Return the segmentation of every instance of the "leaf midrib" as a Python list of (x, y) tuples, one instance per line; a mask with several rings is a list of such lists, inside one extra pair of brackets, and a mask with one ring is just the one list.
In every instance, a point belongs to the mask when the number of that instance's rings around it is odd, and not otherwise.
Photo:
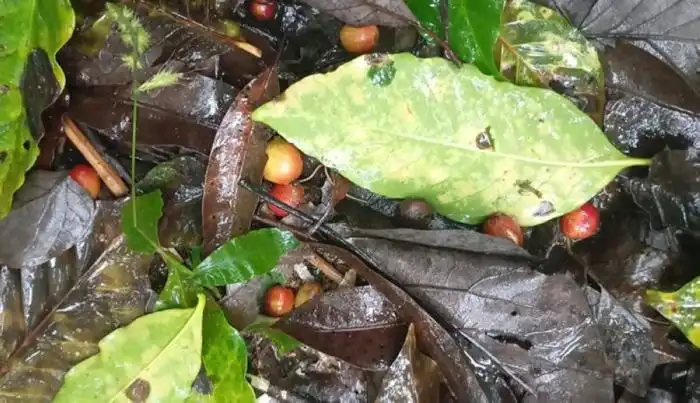
[[(125, 394), (125, 390), (137, 380), (141, 378), (140, 375), (144, 373), (145, 369), (149, 368), (155, 362), (160, 359), (164, 352), (166, 351), (174, 345), (173, 341), (178, 339), (189, 326), (193, 318), (197, 313), (201, 301), (198, 301), (198, 305), (194, 308), (192, 313), (182, 328), (174, 335), (163, 349), (151, 360), (146, 364), (138, 374), (134, 377), (109, 400), (109, 403), (115, 402), (115, 399), (123, 393)], [(166, 312), (165, 310), (160, 312)]]
[[(480, 150), (451, 143), (447, 143), (429, 138), (412, 136), (397, 132), (378, 128), (368, 128), (368, 131), (378, 132), (402, 138), (448, 148), (454, 148), (462, 150), (466, 152), (481, 153), (494, 157), (507, 158), (514, 160), (537, 165), (543, 165), (556, 166), (570, 168), (590, 168), (613, 167), (624, 167), (638, 165), (649, 165), (652, 160), (627, 157), (623, 159), (609, 160), (601, 162), (592, 163), (582, 162), (569, 162), (542, 160), (528, 157), (524, 157), (512, 154), (498, 152), (494, 150)], [(308, 116), (302, 114), (286, 114), (284, 118), (297, 117), (304, 118)]]

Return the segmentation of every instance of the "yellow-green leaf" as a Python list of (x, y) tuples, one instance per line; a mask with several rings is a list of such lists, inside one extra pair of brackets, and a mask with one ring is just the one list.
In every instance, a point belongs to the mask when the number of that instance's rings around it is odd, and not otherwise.
[(478, 223), (494, 212), (502, 212), (513, 216), (524, 226), (536, 225), (569, 212), (590, 199), (624, 167), (649, 164), (648, 160), (628, 158), (615, 149), (593, 121), (568, 100), (552, 91), (539, 88), (521, 87), (486, 76), (469, 64), (459, 68), (441, 58), (419, 59), (409, 54), (360, 56), (331, 73), (312, 75), (294, 84), (277, 100), (267, 103), (254, 112), (253, 119), (267, 124), (305, 152), (340, 172), (356, 184), (388, 197), (424, 199), (449, 218), (468, 223)]
[(74, 28), (75, 19), (69, 0), (19, 0), (0, 3), (0, 219), (10, 211), (13, 193), (21, 186), (24, 180), (24, 174), (33, 164), (38, 154), (37, 139), (42, 135), (41, 112), (53, 102), (65, 83), (65, 76), (56, 61), (56, 53), (69, 39)]
[(512, 0), (507, 3), (503, 17), (504, 21), (498, 43), (498, 50), (500, 58), (500, 69), (504, 76), (516, 84), (547, 87), (556, 85), (576, 99), (583, 109), (597, 119), (601, 118), (604, 105), (604, 76), (596, 48), (574, 27), (559, 13), (547, 7), (536, 4), (528, 0)]
[(191, 385), (199, 371), (201, 363), (202, 339), (202, 319), (206, 298), (201, 294), (196, 308), (165, 310), (141, 317), (126, 327), (114, 331), (100, 341), (98, 354), (80, 363), (69, 371), (64, 380), (64, 384), (55, 398), (54, 403), (105, 402), (127, 402), (131, 401), (156, 402), (182, 402), (190, 395)]
[(691, 343), (697, 347), (700, 347), (700, 303), (700, 277), (698, 277), (683, 286), (675, 292), (665, 292), (654, 290), (647, 290), (645, 301), (678, 327), (686, 336)]

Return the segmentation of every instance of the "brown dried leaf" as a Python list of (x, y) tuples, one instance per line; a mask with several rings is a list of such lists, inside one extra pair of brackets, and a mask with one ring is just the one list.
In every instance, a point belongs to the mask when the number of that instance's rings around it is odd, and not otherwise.
[[(315, 8), (329, 13), (344, 22), (351, 25), (367, 25), (371, 24), (398, 27), (410, 25), (409, 21), (416, 21), (412, 13), (403, 0), (305, 0), (303, 1)], [(405, 18), (401, 18), (394, 14), (396, 14)], [(388, 13), (383, 10), (392, 11)]]
[(440, 383), (443, 377), (437, 364), (418, 350), (414, 326), (410, 324), (403, 347), (384, 377), (376, 402), (388, 403), (395, 402), (413, 403), (426, 402), (439, 402)]
[(446, 378), (448, 384), (458, 401), (481, 402), (487, 402), (497, 398), (492, 389), (486, 390), (491, 385), (483, 385), (473, 372), (470, 361), (452, 336), (408, 294), (366, 265), (355, 255), (344, 249), (332, 246), (319, 244), (311, 244), (313, 248), (328, 259), (334, 257), (341, 260), (355, 270), (387, 298), (394, 303), (403, 319), (414, 324), (420, 349), (430, 356), (438, 363)]
[(277, 78), (277, 71), (273, 68), (262, 73), (239, 93), (223, 120), (217, 132), (211, 152), (206, 174), (202, 209), (203, 223), (204, 253), (207, 255), (233, 237), (245, 233), (249, 229), (258, 200), (255, 195), (238, 186), (239, 180), (243, 178), (258, 186), (262, 181), (262, 173), (265, 162), (265, 145), (273, 133), (262, 124), (253, 124), (250, 115), (255, 108), (279, 94), (279, 84)]
[(367, 370), (386, 370), (401, 349), (405, 338), (407, 326), (400, 317), (393, 304), (371, 286), (366, 287), (340, 288), (313, 300), (296, 309), (288, 316), (276, 323), (274, 327), (278, 328), (306, 345)]
[[(59, 388), (64, 374), (74, 365), (98, 351), (97, 342), (116, 328), (126, 325), (139, 316), (144, 314), (150, 291), (147, 273), (152, 256), (137, 255), (130, 251), (123, 237), (113, 240), (111, 245), (92, 267), (85, 271), (72, 288), (32, 330), (25, 334), (26, 327), (21, 304), (17, 304), (19, 282), (16, 278), (0, 284), (0, 293), (13, 310), (3, 310), (3, 314), (16, 328), (1, 329), (12, 334), (22, 333), (22, 341), (13, 343), (10, 358), (2, 360), (6, 365), (0, 378), (0, 400), (7, 403), (34, 401), (49, 401)], [(7, 276), (7, 269), (2, 269), (3, 278)]]

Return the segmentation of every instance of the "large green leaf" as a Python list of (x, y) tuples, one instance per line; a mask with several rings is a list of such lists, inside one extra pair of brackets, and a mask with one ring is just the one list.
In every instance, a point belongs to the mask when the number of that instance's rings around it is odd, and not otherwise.
[(553, 81), (557, 81), (560, 86), (566, 86), (572, 96), (583, 101), (587, 111), (595, 112), (601, 115), (604, 104), (604, 78), (597, 51), (577, 29), (570, 25), (566, 18), (553, 10), (533, 3), (527, 0), (513, 0), (508, 2), (503, 17), (504, 21), (497, 47), (500, 57), (500, 69), (507, 78), (520, 85), (547, 86)]
[(213, 390), (211, 396), (213, 401), (223, 403), (236, 401), (240, 403), (255, 402), (256, 396), (246, 378), (247, 366), (247, 346), (245, 341), (239, 334), (228, 322), (222, 310), (214, 301), (210, 299), (205, 309), (203, 326), (204, 338), (202, 358), (206, 371), (213, 384)]
[(122, 230), (126, 236), (129, 247), (136, 252), (153, 253), (157, 250), (159, 245), (158, 232), (158, 222), (162, 216), (163, 204), (162, 196), (160, 190), (157, 190), (128, 201), (122, 208), (122, 217), (121, 222)]
[(202, 337), (202, 319), (206, 298), (201, 294), (196, 308), (165, 310), (141, 317), (126, 327), (116, 330), (100, 341), (98, 354), (82, 362), (70, 370), (65, 377), (64, 384), (55, 398), (55, 403), (130, 401), (154, 401), (173, 402), (184, 401), (190, 393), (191, 385), (201, 367)]
[[(447, 0), (447, 26), (449, 45), (459, 58), (465, 62), (474, 64), (484, 73), (495, 76), (500, 78), (500, 71), (495, 61), (493, 50), (499, 35), (501, 27), (501, 21), (505, 0)], [(429, 25), (433, 24), (432, 18), (425, 21)]]
[(0, 220), (10, 211), (13, 193), (22, 185), (25, 173), (33, 164), (38, 154), (37, 140), (42, 134), (40, 113), (53, 101), (65, 84), (65, 77), (55, 58), (57, 52), (71, 36), (75, 23), (75, 19), (69, 0), (22, 0), (1, 3), (0, 8)]
[(675, 292), (665, 292), (653, 290), (647, 290), (646, 295), (647, 302), (664, 316), (676, 325), (696, 347), (700, 347), (700, 276), (686, 284)]
[[(253, 119), (268, 124), (304, 152), (319, 159), (358, 185), (388, 197), (424, 199), (449, 218), (468, 223), (479, 223), (495, 211), (513, 215), (524, 226), (536, 225), (575, 209), (593, 196), (624, 167), (649, 164), (648, 160), (628, 158), (614, 148), (593, 121), (568, 100), (549, 90), (518, 86), (486, 76), (469, 64), (459, 68), (444, 59), (419, 59), (409, 54), (395, 54), (378, 61), (376, 56), (361, 56), (330, 73), (312, 75), (291, 86), (280, 99), (266, 104), (254, 112)], [(370, 77), (380, 63), (394, 70), (393, 79), (377, 84)]]
[[(440, 5), (440, 0), (406, 0), (405, 2), (411, 11), (419, 21), (423, 27), (427, 29), (443, 40), (445, 35), (444, 29), (444, 25), (441, 18)], [(427, 40), (431, 41), (433, 39), (430, 36), (424, 35)]]
[(197, 266), (194, 277), (201, 285), (209, 287), (220, 286), (247, 281), (254, 277), (267, 273), (276, 266), (281, 256), (298, 246), (298, 242), (290, 232), (272, 228), (268, 228), (248, 232), (244, 235), (236, 237), (220, 247)]

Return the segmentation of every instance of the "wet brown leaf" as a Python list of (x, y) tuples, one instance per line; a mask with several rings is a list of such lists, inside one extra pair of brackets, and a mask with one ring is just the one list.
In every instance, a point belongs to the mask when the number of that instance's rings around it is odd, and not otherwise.
[(225, 117), (216, 134), (206, 173), (202, 212), (203, 220), (204, 254), (208, 254), (233, 237), (245, 233), (249, 229), (257, 203), (257, 197), (237, 185), (240, 179), (245, 179), (254, 184), (260, 184), (262, 180), (262, 171), (266, 161), (265, 152), (266, 143), (273, 133), (262, 124), (253, 124), (250, 115), (255, 108), (280, 93), (275, 68), (265, 71), (240, 92)]
[[(409, 21), (415, 21), (415, 18), (403, 0), (303, 0), (308, 4), (315, 8), (329, 13), (346, 23), (352, 25), (367, 25), (371, 24), (398, 27), (410, 25)], [(392, 11), (389, 13), (385, 12), (384, 10)]]
[[(17, 298), (9, 298), (13, 311), (3, 308), (3, 315), (18, 328), (10, 334), (21, 333), (21, 341), (14, 343), (10, 356), (2, 359), (8, 366), (0, 377), (0, 396), (4, 402), (49, 401), (57, 391), (66, 371), (74, 365), (98, 351), (97, 342), (116, 328), (126, 325), (145, 312), (146, 302), (150, 294), (147, 272), (151, 256), (136, 255), (129, 250), (123, 237), (118, 237), (94, 265), (83, 273), (71, 289), (37, 325), (26, 333), (22, 329), (23, 318), (22, 305), (17, 303)], [(16, 279), (2, 283), (0, 296), (20, 295), (20, 290), (9, 287), (16, 287), (21, 283)], [(4, 334), (9, 329), (2, 329)]]
[[(260, 72), (264, 65), (263, 60), (233, 45), (230, 38), (219, 34), (185, 18), (174, 18), (174, 14), (152, 11), (146, 4), (139, 4), (136, 9), (146, 30), (150, 35), (152, 45), (145, 53), (142, 61), (145, 68), (135, 74), (137, 81), (144, 81), (154, 74), (166, 64), (180, 72), (209, 70), (213, 65), (218, 77), (220, 74), (225, 81), (240, 88), (244, 86)], [(98, 23), (98, 28), (89, 28), (76, 35), (62, 51), (60, 59), (71, 84), (82, 87), (97, 86), (109, 86), (129, 84), (134, 76), (123, 63), (122, 55), (127, 51), (117, 32), (108, 25)], [(255, 33), (246, 30), (245, 35), (253, 41), (266, 54), (271, 54), (271, 47), (267, 40)]]
[(575, 282), (567, 275), (547, 276), (532, 270), (525, 264), (503, 257), (433, 248), (405, 242), (397, 242), (374, 238), (352, 238), (351, 242), (366, 253), (379, 270), (399, 283), (415, 298), (453, 327), (471, 344), (476, 346), (499, 364), (500, 370), (517, 379), (531, 391), (524, 401), (564, 401), (576, 398), (603, 402), (613, 400), (613, 370), (604, 353), (604, 341), (597, 327), (593, 324), (587, 300)]
[(400, 317), (393, 304), (371, 286), (364, 287), (340, 288), (313, 300), (296, 309), (288, 316), (276, 323), (274, 327), (278, 328), (306, 345), (367, 370), (386, 370), (401, 349), (406, 335), (407, 325)]
[(700, 145), (700, 138), (697, 134), (700, 124), (700, 97), (677, 71), (653, 55), (633, 45), (622, 43), (614, 47), (608, 47), (602, 56), (606, 72), (606, 84), (612, 100), (606, 105), (605, 124), (605, 132), (612, 143), (625, 153), (633, 156), (650, 157), (668, 147), (674, 149), (683, 149)]
[(436, 402), (440, 400), (439, 389), (442, 375), (438, 366), (433, 360), (418, 351), (414, 326), (410, 325), (404, 344), (400, 352), (385, 375), (376, 402), (398, 402), (415, 403), (424, 402)]
[[(195, 74), (186, 76), (173, 86), (152, 91), (149, 95), (139, 100), (138, 121), (137, 125), (139, 149), (148, 149), (155, 146), (175, 146), (195, 151), (203, 155), (209, 155), (218, 125), (232, 101), (236, 90), (225, 83)], [(79, 94), (74, 96), (67, 113), (72, 119), (93, 129), (114, 143), (125, 154), (129, 154), (132, 136), (131, 124), (133, 104), (129, 88), (119, 88), (112, 92), (98, 91), (91, 94)]]
[(387, 298), (394, 303), (403, 319), (414, 324), (419, 347), (436, 361), (445, 375), (448, 384), (458, 401), (481, 402), (486, 402), (498, 397), (497, 391), (480, 381), (473, 372), (470, 359), (463, 352), (453, 337), (428, 313), (410, 296), (398, 287), (367, 266), (356, 256), (344, 249), (328, 245), (312, 244), (313, 248), (328, 259), (335, 260), (331, 258), (340, 259), (355, 270)]

